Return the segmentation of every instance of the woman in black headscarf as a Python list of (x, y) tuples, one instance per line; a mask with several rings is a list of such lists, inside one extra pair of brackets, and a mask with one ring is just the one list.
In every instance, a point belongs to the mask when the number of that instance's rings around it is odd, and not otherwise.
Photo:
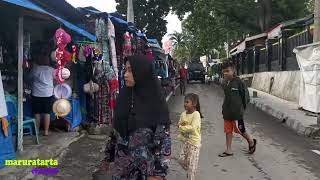
[(117, 102), (116, 114), (114, 122), (114, 131), (108, 141), (106, 149), (106, 161), (108, 165), (112, 162), (109, 169), (112, 174), (112, 180), (158, 180), (165, 179), (168, 171), (168, 165), (171, 153), (171, 143), (169, 127), (170, 123), (168, 107), (162, 93), (160, 84), (154, 73), (152, 63), (143, 56), (132, 56), (127, 59), (125, 74), (125, 82), (126, 86), (120, 92)]

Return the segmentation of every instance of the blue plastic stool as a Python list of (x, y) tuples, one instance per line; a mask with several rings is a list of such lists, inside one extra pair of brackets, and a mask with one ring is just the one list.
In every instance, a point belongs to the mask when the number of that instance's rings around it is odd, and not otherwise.
[[(40, 145), (38, 135), (38, 130), (36, 122), (37, 121), (33, 118), (25, 117), (23, 121), (23, 134), (26, 135), (30, 135), (35, 136), (35, 140), (36, 140), (35, 142)], [(28, 131), (25, 131), (26, 130)]]
[[(39, 142), (37, 124), (36, 126), (36, 121), (34, 118), (26, 117), (26, 115), (23, 119), (23, 135), (30, 135), (35, 136), (35, 143), (40, 144)], [(7, 118), (10, 119), (11, 119), (12, 124), (11, 125), (12, 129), (12, 133), (13, 135), (17, 135), (18, 127), (18, 125), (16, 121), (12, 121), (13, 118), (16, 117), (17, 113), (16, 106), (13, 101), (7, 101), (6, 104), (8, 108), (8, 114)], [(16, 138), (18, 138), (17, 136)]]

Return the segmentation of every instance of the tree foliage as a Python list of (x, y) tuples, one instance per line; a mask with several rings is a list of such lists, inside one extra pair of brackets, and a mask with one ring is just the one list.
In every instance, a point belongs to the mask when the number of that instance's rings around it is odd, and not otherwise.
[[(163, 36), (166, 34), (167, 30), (166, 28), (167, 22), (164, 18), (167, 16), (170, 10), (169, 1), (167, 0), (133, 0), (134, 8), (135, 19), (135, 23), (138, 28), (143, 30), (146, 33), (147, 37), (159, 39), (157, 40), (161, 41)], [(122, 14), (126, 14), (127, 12), (127, 0), (116, 0), (117, 4), (118, 3), (117, 7), (117, 11), (121, 13)]]
[(197, 43), (193, 43), (197, 40), (195, 40), (193, 35), (186, 33), (186, 31), (183, 31), (183, 33), (176, 32), (170, 35), (170, 38), (173, 42), (174, 47), (173, 54), (174, 58), (178, 59), (180, 62), (184, 62), (189, 61), (198, 57), (199, 55), (198, 46), (197, 48)]
[(311, 0), (235, 0), (184, 0), (169, 0), (172, 7), (172, 11), (182, 19), (187, 15), (183, 22), (183, 30), (192, 35), (196, 45), (194, 45), (199, 53), (200, 54), (207, 54), (213, 51), (211, 49), (218, 49), (222, 50), (224, 42), (235, 42), (245, 37), (249, 34), (251, 35), (259, 33), (266, 30), (274, 25), (283, 21), (299, 18), (307, 15), (311, 11), (307, 8)]

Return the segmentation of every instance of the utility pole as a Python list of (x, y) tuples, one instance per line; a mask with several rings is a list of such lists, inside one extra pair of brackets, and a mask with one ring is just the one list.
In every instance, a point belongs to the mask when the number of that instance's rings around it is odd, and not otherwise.
[(313, 42), (315, 43), (320, 41), (320, 0), (315, 0), (314, 11), (314, 25)]
[(134, 23), (134, 13), (133, 4), (133, 0), (128, 0), (127, 15), (127, 21), (130, 22)]

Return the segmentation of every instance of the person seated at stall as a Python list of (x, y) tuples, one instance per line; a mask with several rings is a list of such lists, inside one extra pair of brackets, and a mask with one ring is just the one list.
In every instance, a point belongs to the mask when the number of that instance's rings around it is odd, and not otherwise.
[(36, 56), (34, 65), (30, 73), (29, 77), (31, 81), (32, 91), (32, 111), (35, 116), (38, 128), (40, 128), (40, 124), (41, 116), (45, 117), (44, 118), (44, 136), (48, 136), (49, 134), (50, 119), (50, 115), (52, 108), (53, 101), (54, 81), (53, 77), (54, 69), (50, 65), (49, 53), (42, 52), (40, 55)]

